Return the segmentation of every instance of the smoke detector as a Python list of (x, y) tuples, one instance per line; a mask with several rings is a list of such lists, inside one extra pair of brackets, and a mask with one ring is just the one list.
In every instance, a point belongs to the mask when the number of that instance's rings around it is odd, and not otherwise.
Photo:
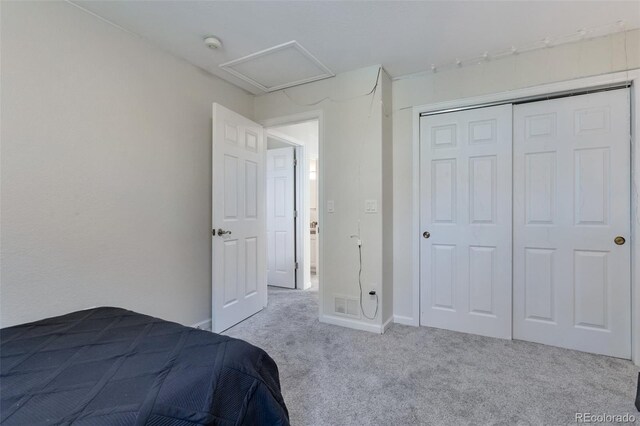
[(204, 41), (205, 45), (211, 49), (216, 49), (221, 48), (222, 44), (221, 40), (214, 36), (208, 36), (206, 37), (205, 37), (203, 41)]

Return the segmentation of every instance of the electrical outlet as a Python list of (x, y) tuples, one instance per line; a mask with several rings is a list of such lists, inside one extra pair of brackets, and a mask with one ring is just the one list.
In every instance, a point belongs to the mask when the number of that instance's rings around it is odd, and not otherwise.
[(377, 213), (378, 209), (377, 208), (377, 200), (365, 200), (365, 213), (371, 214), (376, 213)]
[(335, 205), (334, 200), (328, 200), (327, 203), (327, 212), (330, 213), (334, 213), (335, 211)]

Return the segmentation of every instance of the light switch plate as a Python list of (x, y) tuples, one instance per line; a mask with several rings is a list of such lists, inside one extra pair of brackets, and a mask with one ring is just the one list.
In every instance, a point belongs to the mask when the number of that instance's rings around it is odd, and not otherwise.
[(334, 200), (328, 200), (327, 203), (327, 212), (330, 213), (334, 213), (335, 211), (335, 205)]
[(378, 212), (377, 205), (377, 200), (365, 200), (365, 213), (371, 214), (376, 213)]

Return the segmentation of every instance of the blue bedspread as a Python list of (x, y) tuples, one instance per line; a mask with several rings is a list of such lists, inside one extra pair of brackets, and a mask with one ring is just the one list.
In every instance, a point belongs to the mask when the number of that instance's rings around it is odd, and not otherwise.
[(118, 308), (101, 307), (0, 330), (0, 424), (7, 425), (70, 424), (91, 425), (289, 425), (288, 412), (281, 394), (277, 366), (271, 357), (261, 349), (240, 340), (196, 329)]

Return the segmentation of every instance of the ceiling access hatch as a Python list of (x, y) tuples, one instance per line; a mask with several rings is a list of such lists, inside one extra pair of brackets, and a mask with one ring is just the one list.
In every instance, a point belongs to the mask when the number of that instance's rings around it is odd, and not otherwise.
[(238, 59), (221, 64), (221, 68), (241, 79), (266, 92), (270, 92), (334, 76), (335, 74), (330, 70), (296, 41), (292, 41), (254, 53)]

